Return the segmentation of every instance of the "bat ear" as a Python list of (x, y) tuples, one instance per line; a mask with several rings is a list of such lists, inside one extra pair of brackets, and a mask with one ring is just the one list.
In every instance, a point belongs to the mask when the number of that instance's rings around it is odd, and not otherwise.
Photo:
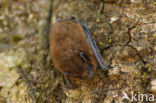
[(80, 22), (76, 16), (75, 15), (71, 15), (73, 16), (69, 17), (69, 20), (71, 20), (76, 23), (80, 23)]
[(73, 20), (78, 20), (76, 16), (74, 15), (73, 15), (69, 18)]
[(73, 15), (65, 19), (58, 19), (55, 21), (60, 22), (70, 20), (76, 23), (79, 23), (79, 21), (75, 15)]

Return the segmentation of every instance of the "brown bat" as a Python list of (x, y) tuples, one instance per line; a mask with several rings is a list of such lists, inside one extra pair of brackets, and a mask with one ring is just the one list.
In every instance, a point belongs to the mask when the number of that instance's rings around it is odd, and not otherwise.
[(107, 68), (103, 62), (100, 54), (91, 36), (91, 34), (86, 24), (83, 23), (77, 20), (76, 17), (72, 16), (72, 17), (62, 20), (61, 20), (57, 22), (52, 26), (51, 31), (49, 36), (50, 46), (50, 50), (54, 65), (59, 70), (68, 78), (74, 80), (81, 80), (90, 79), (93, 75), (95, 71), (97, 66), (97, 61), (103, 71), (104, 70), (107, 70)]

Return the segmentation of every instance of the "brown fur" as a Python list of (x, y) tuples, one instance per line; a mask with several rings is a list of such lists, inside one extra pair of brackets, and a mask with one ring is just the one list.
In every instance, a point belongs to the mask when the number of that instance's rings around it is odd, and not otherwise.
[[(70, 20), (64, 20), (66, 21), (62, 21), (55, 23), (52, 27), (51, 32), (49, 36), (50, 44), (50, 50), (54, 65), (58, 69), (63, 73), (67, 73), (66, 72), (70, 73), (70, 74), (69, 78), (73, 80), (79, 80), (88, 79), (86, 78), (88, 75), (88, 71), (87, 66), (89, 65), (94, 69), (93, 72), (95, 72), (97, 64), (96, 60), (92, 51), (86, 38), (82, 28), (81, 25)], [(89, 62), (85, 62), (80, 56), (80, 52), (84, 52), (89, 58)]]

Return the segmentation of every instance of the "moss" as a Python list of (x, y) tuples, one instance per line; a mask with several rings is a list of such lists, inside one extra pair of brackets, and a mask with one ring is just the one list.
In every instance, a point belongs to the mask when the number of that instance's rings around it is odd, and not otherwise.
[(28, 66), (27, 69), (29, 73), (31, 72), (32, 68), (32, 66)]
[(147, 69), (148, 68), (148, 64), (147, 64), (143, 67)]
[(148, 68), (148, 72), (151, 72), (151, 68)]
[(147, 79), (147, 73), (145, 72), (144, 71), (142, 79), (145, 80)]
[(100, 18), (98, 17), (97, 16), (96, 22), (100, 23), (98, 22), (100, 22)]
[(6, 0), (2, 1), (0, 5), (0, 9), (1, 11), (5, 10), (5, 9), (8, 5), (10, 1), (11, 0)]
[(49, 87), (49, 83), (47, 82), (45, 85), (46, 88)]
[(12, 36), (12, 40), (16, 42), (20, 41), (24, 38), (20, 36), (21, 35), (15, 34)]
[(153, 59), (154, 57), (155, 56), (150, 56), (150, 59)]
[(101, 42), (99, 42), (100, 46), (103, 46), (103, 42), (99, 41)]
[(156, 34), (153, 34), (153, 37), (156, 38)]
[(108, 43), (112, 43), (112, 39), (109, 39)]

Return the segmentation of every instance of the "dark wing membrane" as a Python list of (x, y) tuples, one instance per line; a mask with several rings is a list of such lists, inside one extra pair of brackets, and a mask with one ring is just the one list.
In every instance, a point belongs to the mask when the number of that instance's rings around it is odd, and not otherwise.
[(103, 70), (107, 70), (108, 69), (104, 63), (98, 49), (91, 36), (91, 34), (86, 24), (81, 22), (79, 23), (82, 25), (85, 35), (87, 39), (94, 54), (100, 66)]
[(80, 57), (84, 60), (82, 61), (88, 62), (89, 61), (89, 57), (87, 56), (88, 55), (83, 52), (80, 52)]
[(83, 61), (87, 62), (88, 66), (87, 64), (88, 73), (87, 77), (84, 78), (89, 79), (93, 76), (94, 73), (94, 70), (92, 66), (91, 66), (89, 62), (90, 62), (88, 55), (83, 52), (80, 52), (80, 56), (83, 60)]

